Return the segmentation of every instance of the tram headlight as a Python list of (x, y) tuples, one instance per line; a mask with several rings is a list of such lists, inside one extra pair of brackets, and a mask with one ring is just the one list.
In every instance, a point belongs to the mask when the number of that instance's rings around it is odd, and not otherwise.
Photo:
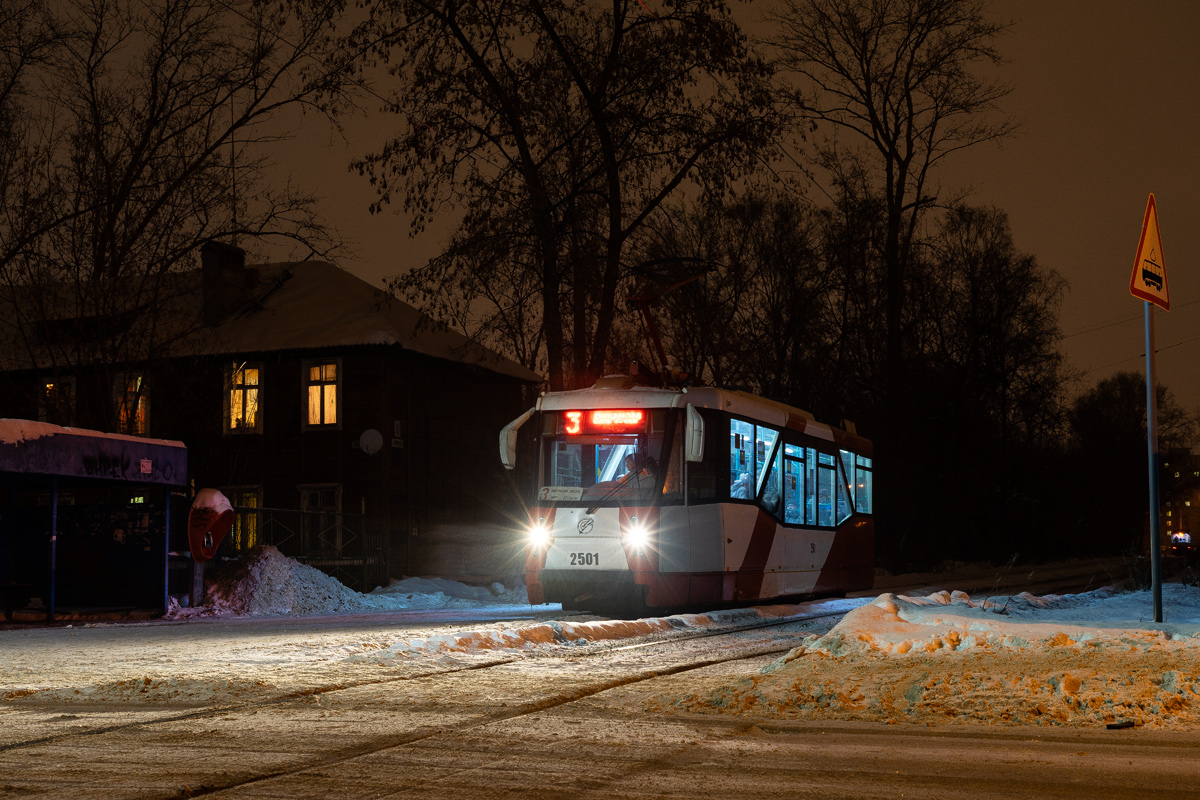
[(629, 525), (626, 531), (625, 536), (627, 543), (635, 549), (640, 550), (645, 549), (649, 542), (649, 531), (643, 522), (636, 516), (632, 516), (629, 521)]
[(544, 518), (539, 518), (539, 520), (530, 527), (527, 538), (530, 546), (535, 549), (543, 549), (549, 546), (552, 539), (549, 528)]

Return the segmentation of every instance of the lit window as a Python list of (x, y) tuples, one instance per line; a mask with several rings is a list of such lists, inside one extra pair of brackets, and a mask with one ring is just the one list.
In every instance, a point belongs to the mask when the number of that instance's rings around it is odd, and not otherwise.
[(143, 435), (147, 433), (148, 386), (142, 374), (137, 372), (120, 373), (114, 380), (114, 406), (116, 413), (117, 431), (124, 434)]
[(63, 378), (47, 379), (41, 382), (41, 390), (39, 395), (38, 416), (39, 421), (63, 425), (71, 425), (73, 421), (73, 415), (75, 404), (75, 380), (72, 376)]
[(229, 387), (226, 430), (230, 432), (245, 432), (254, 433), (261, 432), (260, 390), (261, 384), (261, 364), (242, 363), (231, 366), (228, 375), (228, 383)]
[(306, 381), (307, 413), (306, 421), (308, 426), (336, 425), (338, 421), (338, 363), (334, 362), (306, 363), (305, 368)]
[(234, 525), (231, 533), (234, 550), (242, 551), (253, 547), (258, 543), (259, 517), (263, 506), (262, 499), (262, 491), (260, 486), (226, 487), (221, 491), (229, 498), (234, 511)]

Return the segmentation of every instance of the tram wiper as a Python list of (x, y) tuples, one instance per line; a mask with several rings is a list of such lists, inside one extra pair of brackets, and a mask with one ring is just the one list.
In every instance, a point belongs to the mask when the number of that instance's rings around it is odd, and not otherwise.
[[(615, 483), (605, 494), (597, 499), (601, 502), (606, 501), (622, 490), (632, 489), (639, 498), (643, 488), (643, 483), (648, 482), (653, 498), (653, 490), (657, 484), (657, 477), (649, 468), (656, 465), (652, 456), (646, 456), (644, 460), (638, 459), (631, 474), (629, 472)], [(586, 509), (585, 513), (592, 516), (600, 506), (596, 505)]]

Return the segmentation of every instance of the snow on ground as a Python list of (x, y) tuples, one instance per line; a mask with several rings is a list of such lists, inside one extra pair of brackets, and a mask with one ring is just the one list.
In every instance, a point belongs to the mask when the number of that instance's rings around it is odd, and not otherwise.
[(1028, 594), (975, 600), (960, 592), (939, 592), (922, 598), (886, 593), (856, 609), (824, 636), (813, 636), (753, 677), (680, 696), (655, 698), (653, 709), (770, 717), (940, 724), (948, 722), (1093, 726), (1126, 722), (1160, 728), (1191, 728), (1200, 723), (1200, 588), (1168, 583), (1164, 588), (1164, 623), (1154, 624), (1150, 592), (1125, 592), (1112, 588), (1076, 595), (1036, 597)]
[(439, 661), (477, 661), (596, 642), (820, 612), (849, 612), (824, 636), (810, 636), (761, 671), (731, 683), (728, 672), (691, 674), (687, 694), (665, 689), (649, 703), (650, 710), (764, 717), (941, 724), (946, 722), (1091, 726), (1124, 722), (1159, 728), (1200, 727), (1200, 589), (1177, 584), (1164, 585), (1165, 623), (1153, 624), (1150, 593), (1108, 588), (1076, 595), (975, 597), (944, 591), (917, 598), (887, 592), (876, 598), (834, 600), (624, 621), (553, 617), (555, 606), (528, 607), (523, 588), (473, 587), (440, 578), (407, 578), (366, 594), (352, 591), (329, 576), (264, 546), (249, 558), (213, 574), (205, 607), (173, 610), (165, 625), (103, 626), (0, 633), (0, 700), (212, 703), (241, 696), (263, 697), (329, 683), (345, 683), (429, 667)]
[(272, 545), (260, 545), (249, 552), (247, 556), (216, 571), (207, 583), (205, 605), (190, 608), (173, 605), (166, 617), (173, 619), (207, 616), (317, 615), (443, 608), (469, 608), (500, 605), (528, 605), (525, 587), (508, 589), (498, 582), (489, 587), (476, 587), (441, 578), (404, 578), (365, 594), (350, 589), (328, 574), (283, 555)]

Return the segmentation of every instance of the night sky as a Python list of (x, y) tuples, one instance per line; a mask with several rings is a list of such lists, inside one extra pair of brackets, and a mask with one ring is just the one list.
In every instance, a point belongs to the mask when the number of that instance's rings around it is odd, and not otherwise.
[[(1015, 23), (998, 45), (1010, 62), (1000, 74), (1014, 86), (1004, 108), (1023, 123), (1020, 133), (998, 146), (986, 145), (951, 158), (938, 175), (945, 190), (971, 189), (971, 203), (996, 206), (1009, 212), (1016, 246), (1067, 277), (1070, 287), (1060, 318), (1069, 365), (1085, 373), (1081, 389), (1119, 370), (1144, 370), (1142, 302), (1129, 295), (1128, 285), (1148, 194), (1156, 194), (1172, 312), (1155, 311), (1158, 377), (1187, 409), (1200, 408), (1200, 278), (1194, 265), (1200, 252), (1200, 77), (1200, 3), (1061, 0), (993, 0), (993, 17)], [(370, 217), (365, 209), (375, 195), (365, 179), (346, 172), (347, 160), (378, 145), (396, 118), (376, 115), (347, 121), (347, 142), (331, 137), (326, 126), (309, 117), (299, 138), (276, 156), (302, 186), (325, 197), (324, 213), (356, 251), (357, 259), (344, 259), (341, 265), (374, 284), (436, 254), (448, 230), (433, 230), (410, 240), (406, 220), (393, 212)], [(751, 6), (755, 15), (768, 6), (760, 1)]]

